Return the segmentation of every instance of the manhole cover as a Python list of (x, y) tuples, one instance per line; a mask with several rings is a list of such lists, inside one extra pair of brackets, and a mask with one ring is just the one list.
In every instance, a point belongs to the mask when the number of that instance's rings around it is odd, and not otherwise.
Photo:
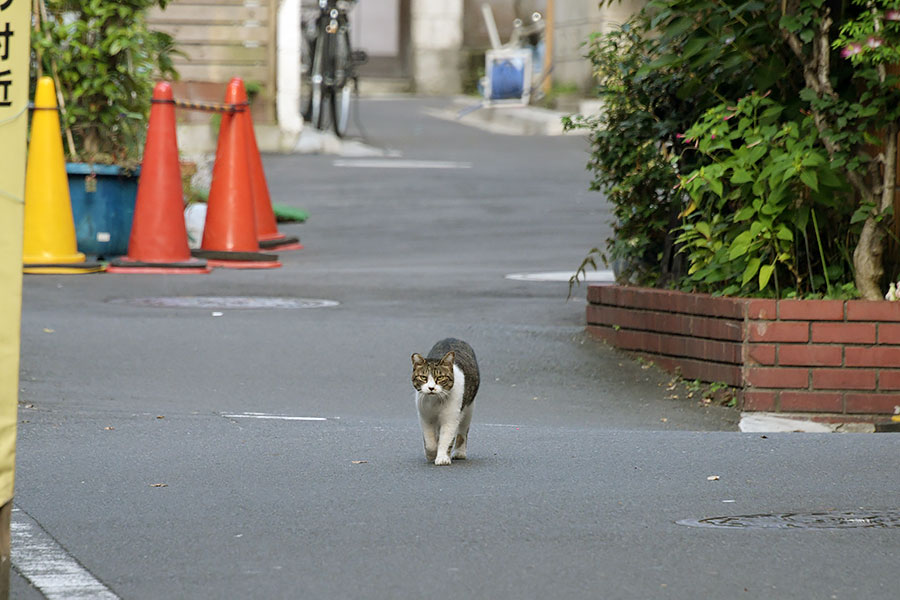
[(319, 299), (264, 297), (228, 296), (221, 297), (215, 296), (187, 296), (185, 297), (156, 297), (111, 299), (111, 303), (164, 308), (234, 309), (292, 309), (330, 307), (339, 305), (338, 301)]
[(808, 513), (764, 514), (740, 516), (715, 517), (696, 520), (692, 519), (678, 520), (677, 524), (696, 527), (728, 528), (777, 529), (838, 529), (861, 528), (900, 528), (900, 510), (889, 511), (867, 512), (859, 511), (839, 512), (835, 511)]

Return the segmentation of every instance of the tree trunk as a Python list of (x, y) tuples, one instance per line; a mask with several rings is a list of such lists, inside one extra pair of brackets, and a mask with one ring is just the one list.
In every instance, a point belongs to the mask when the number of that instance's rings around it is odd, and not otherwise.
[(862, 298), (868, 300), (879, 300), (883, 299), (881, 288), (881, 280), (884, 274), (883, 264), (884, 240), (884, 234), (881, 232), (874, 216), (870, 215), (865, 222), (858, 242), (853, 254), (853, 260), (856, 286)]
[(882, 166), (881, 173), (881, 183), (871, 201), (877, 205), (864, 223), (858, 243), (853, 254), (856, 287), (864, 300), (883, 300), (882, 279), (884, 275), (883, 256), (885, 249), (885, 234), (884, 225), (880, 222), (893, 206), (896, 183), (897, 140), (898, 128), (896, 124), (891, 124), (885, 129), (883, 152), (879, 157)]

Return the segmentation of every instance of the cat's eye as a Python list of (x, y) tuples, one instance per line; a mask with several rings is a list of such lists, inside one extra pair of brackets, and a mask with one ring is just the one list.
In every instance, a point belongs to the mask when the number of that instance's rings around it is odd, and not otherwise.
[(427, 376), (423, 375), (416, 375), (415, 378), (416, 381), (423, 382), (427, 381)]

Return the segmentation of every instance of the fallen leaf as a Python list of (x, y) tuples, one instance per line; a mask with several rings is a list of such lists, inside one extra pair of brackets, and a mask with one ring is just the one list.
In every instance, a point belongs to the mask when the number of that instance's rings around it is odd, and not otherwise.
[(669, 420), (666, 418), (661, 418), (660, 421), (664, 423), (665, 423)]
[(162, 483), (158, 483), (154, 484), (150, 484), (150, 488), (151, 487), (159, 488), (168, 487), (168, 484)]
[(352, 462), (352, 464), (365, 464), (369, 462), (366, 460), (355, 460), (350, 462)]
[(707, 479), (709, 481), (718, 481), (720, 480), (720, 476), (716, 475), (710, 475), (712, 476), (708, 476)]
[(158, 415), (157, 417), (156, 415), (156, 419), (162, 419), (166, 418), (162, 415)]
[(55, 333), (55, 329), (45, 328), (44, 327), (43, 332), (48, 333)]
[(109, 431), (114, 430), (114, 427), (110, 426), (106, 426), (108, 427), (104, 427), (104, 431), (105, 430)]

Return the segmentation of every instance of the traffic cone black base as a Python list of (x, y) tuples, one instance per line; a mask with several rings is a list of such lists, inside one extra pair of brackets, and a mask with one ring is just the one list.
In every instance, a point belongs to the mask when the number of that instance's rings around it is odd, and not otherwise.
[(106, 268), (105, 264), (98, 262), (81, 262), (79, 263), (25, 263), (23, 266), (23, 273), (30, 274), (81, 274), (88, 273), (103, 272)]
[(259, 240), (259, 245), (262, 250), (281, 251), (303, 249), (303, 245), (300, 242), (299, 238), (285, 235), (278, 238), (265, 240)]
[(191, 251), (192, 255), (196, 257), (205, 259), (210, 267), (216, 267), (240, 269), (260, 269), (277, 268), (282, 266), (277, 255), (257, 252), (223, 251), (196, 249)]

